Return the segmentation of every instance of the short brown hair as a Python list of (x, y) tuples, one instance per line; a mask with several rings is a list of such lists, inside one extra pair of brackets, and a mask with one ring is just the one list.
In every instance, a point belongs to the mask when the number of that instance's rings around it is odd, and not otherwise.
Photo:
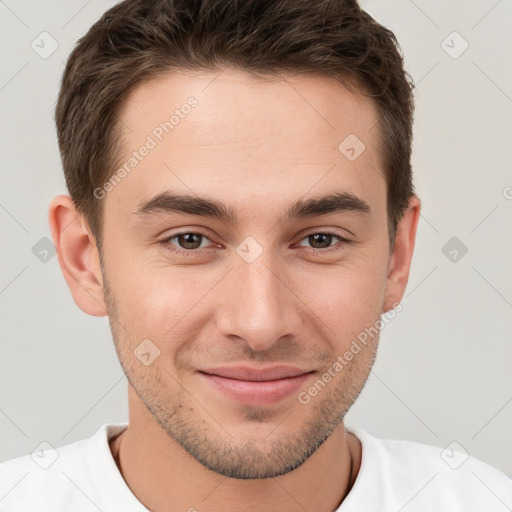
[(404, 69), (401, 50), (393, 33), (378, 23), (353, 0), (124, 0), (107, 11), (77, 43), (66, 64), (55, 112), (58, 140), (67, 187), (77, 209), (86, 219), (101, 251), (102, 206), (93, 191), (105, 183), (113, 173), (122, 148), (122, 131), (118, 115), (123, 102), (135, 87), (158, 76), (179, 69), (199, 69), (214, 70), (227, 64), (255, 75), (269, 75), (286, 72), (310, 73), (337, 79), (350, 89), (347, 78), (375, 103), (378, 114), (378, 125), (387, 190), (387, 209), (390, 244), (394, 243), (396, 227), (414, 193), (411, 166), (412, 129), (414, 108), (412, 79)]

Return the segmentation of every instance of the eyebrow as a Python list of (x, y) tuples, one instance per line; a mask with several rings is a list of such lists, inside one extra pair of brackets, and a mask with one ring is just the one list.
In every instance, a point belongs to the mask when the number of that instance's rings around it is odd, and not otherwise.
[[(237, 220), (237, 209), (231, 206), (226, 206), (208, 198), (185, 194), (174, 194), (167, 192), (163, 192), (140, 204), (134, 214), (141, 219), (153, 215), (165, 213), (174, 213), (196, 215), (215, 218), (225, 223), (236, 224)], [(325, 196), (305, 200), (301, 199), (292, 204), (284, 216), (284, 220), (310, 218), (333, 213), (354, 212), (368, 214), (372, 210), (366, 201), (348, 192), (336, 192)]]

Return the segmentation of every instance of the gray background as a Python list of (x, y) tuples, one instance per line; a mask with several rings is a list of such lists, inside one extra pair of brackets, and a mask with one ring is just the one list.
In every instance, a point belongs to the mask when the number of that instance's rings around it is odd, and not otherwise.
[[(512, 95), (511, 46), (512, 1), (366, 0), (362, 4), (376, 19), (394, 31), (405, 53), (407, 67), (417, 83), (414, 164), (416, 185), (423, 207), (409, 284), (399, 316), (383, 329), (377, 362), (365, 389), (346, 418), (347, 425), (363, 427), (377, 437), (416, 440), (444, 448), (456, 441), (463, 449), (512, 476), (512, 266), (511, 218), (512, 214), (512, 162), (511, 141)], [(47, 221), (48, 204), (53, 196), (65, 192), (53, 121), (53, 110), (65, 61), (75, 42), (114, 1), (68, 1), (0, 0), (0, 27), (3, 55), (0, 71), (1, 143), (0, 222), (2, 231), (0, 289), (1, 338), (0, 353), (0, 461), (30, 452), (44, 440), (57, 447), (92, 435), (105, 422), (127, 421), (127, 383), (115, 354), (107, 319), (87, 316), (74, 304), (55, 257), (49, 252), (44, 263), (44, 237), (51, 237)], [(58, 42), (58, 50), (44, 59), (30, 47), (44, 30)], [(456, 236), (455, 245), (445, 245)], [(463, 256), (461, 243), (469, 250)]]

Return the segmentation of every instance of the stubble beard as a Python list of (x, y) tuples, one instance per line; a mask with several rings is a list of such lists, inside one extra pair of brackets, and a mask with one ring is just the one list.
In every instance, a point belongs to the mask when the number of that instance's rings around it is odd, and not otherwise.
[[(181, 383), (176, 383), (174, 377), (166, 380), (177, 385), (170, 389), (159, 366), (145, 367), (134, 357), (133, 348), (136, 344), (121, 327), (122, 323), (116, 303), (104, 275), (104, 294), (113, 340), (121, 365), (129, 383), (149, 412), (167, 435), (206, 468), (226, 477), (237, 479), (259, 479), (272, 478), (287, 474), (300, 466), (316, 452), (340, 424), (364, 387), (376, 357), (377, 339), (374, 346), (364, 347), (371, 352), (360, 366), (345, 367), (322, 391), (307, 404), (295, 403), (291, 412), (264, 437), (257, 439), (237, 438), (230, 434), (230, 428), (222, 425), (222, 418), (217, 418), (208, 412), (199, 396), (194, 400)], [(252, 427), (257, 423), (264, 423), (273, 417), (265, 408), (244, 406), (239, 409), (244, 420)], [(302, 408), (310, 408), (307, 419), (302, 419), (303, 427), (288, 434), (286, 428), (296, 424), (296, 418), (304, 412)], [(175, 396), (171, 402), (169, 396)]]

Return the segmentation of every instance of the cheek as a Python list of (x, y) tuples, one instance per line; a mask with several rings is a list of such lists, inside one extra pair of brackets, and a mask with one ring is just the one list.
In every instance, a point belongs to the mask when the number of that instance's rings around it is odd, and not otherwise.
[(360, 259), (357, 264), (344, 263), (333, 267), (302, 272), (301, 278), (295, 282), (297, 296), (301, 297), (306, 305), (312, 320), (318, 323), (319, 318), (326, 327), (324, 332), (331, 339), (343, 344), (347, 340), (356, 335), (370, 325), (373, 325), (380, 315), (384, 298), (385, 282), (383, 271), (381, 265), (371, 264)]
[[(165, 342), (172, 340), (177, 343), (181, 334), (191, 336), (193, 331), (214, 315), (219, 305), (235, 290), (240, 291), (239, 287), (232, 287), (229, 283), (231, 276), (226, 275), (232, 265), (173, 266), (162, 261), (143, 261), (126, 257), (114, 267), (110, 267), (107, 273), (123, 323), (137, 339), (149, 338)], [(289, 306), (304, 310), (304, 314), (309, 316), (309, 322), (315, 324), (323, 323), (326, 336), (344, 339), (374, 322), (381, 309), (385, 284), (384, 275), (385, 261), (379, 257), (375, 247), (368, 246), (359, 251), (355, 251), (335, 264), (291, 263), (281, 276), (293, 293), (283, 292), (282, 300), (289, 300)]]
[(161, 266), (156, 266), (146, 263), (141, 270), (124, 268), (123, 272), (118, 274), (118, 279), (115, 285), (115, 294), (120, 311), (125, 320), (139, 336), (153, 337), (159, 340), (166, 341), (179, 335), (179, 332), (190, 328), (209, 302), (208, 293), (219, 279), (215, 271), (199, 273), (192, 268)]

